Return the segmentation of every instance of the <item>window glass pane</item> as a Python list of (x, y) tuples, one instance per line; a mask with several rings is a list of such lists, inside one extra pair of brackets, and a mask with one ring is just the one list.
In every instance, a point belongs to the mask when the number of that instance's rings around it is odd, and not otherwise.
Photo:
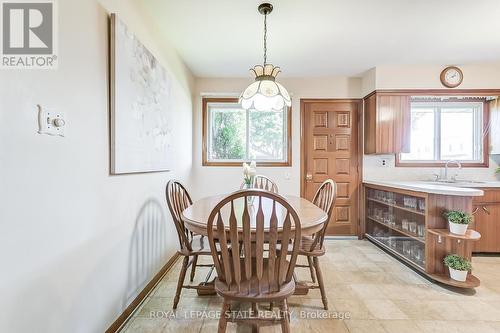
[(210, 160), (216, 160), (218, 159), (225, 160), (244, 159), (246, 155), (246, 112), (240, 108), (209, 107), (210, 117)]
[(474, 112), (473, 108), (441, 108), (441, 160), (474, 160)]
[(410, 153), (401, 154), (401, 160), (434, 160), (435, 150), (435, 130), (434, 132), (435, 124), (435, 110), (432, 108), (422, 108), (412, 108), (411, 115), (411, 144)]
[(285, 151), (284, 139), (285, 135), (284, 131), (285, 125), (284, 112), (249, 111), (249, 158), (259, 160), (284, 160), (284, 149)]

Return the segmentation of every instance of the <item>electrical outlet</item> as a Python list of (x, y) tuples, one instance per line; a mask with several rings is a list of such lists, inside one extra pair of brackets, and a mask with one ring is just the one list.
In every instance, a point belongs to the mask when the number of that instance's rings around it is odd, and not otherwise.
[(389, 160), (386, 158), (380, 158), (379, 163), (380, 161), (380, 166), (383, 167), (388, 167), (389, 165)]

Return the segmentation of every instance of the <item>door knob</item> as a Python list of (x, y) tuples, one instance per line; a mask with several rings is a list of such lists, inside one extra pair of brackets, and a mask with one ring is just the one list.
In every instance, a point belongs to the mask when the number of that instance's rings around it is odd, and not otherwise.
[(308, 172), (306, 174), (306, 181), (312, 181), (313, 178), (312, 173)]

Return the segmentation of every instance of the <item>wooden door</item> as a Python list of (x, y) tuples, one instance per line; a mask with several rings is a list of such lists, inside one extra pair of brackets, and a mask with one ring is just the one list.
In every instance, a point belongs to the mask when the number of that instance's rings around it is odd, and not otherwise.
[(361, 104), (359, 100), (330, 100), (301, 100), (302, 142), (301, 195), (310, 201), (321, 183), (330, 177), (337, 183), (337, 199), (327, 231), (327, 235), (357, 235), (358, 229), (359, 163), (358, 148), (358, 117)]
[(496, 253), (500, 253), (500, 227), (499, 223), (500, 215), (500, 203), (482, 203), (484, 204), (474, 205), (474, 223), (470, 227), (482, 234), (480, 240), (474, 243), (473, 252)]

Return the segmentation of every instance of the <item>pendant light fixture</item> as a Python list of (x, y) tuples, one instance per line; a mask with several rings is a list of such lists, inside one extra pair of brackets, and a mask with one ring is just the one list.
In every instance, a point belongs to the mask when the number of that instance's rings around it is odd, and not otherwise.
[(250, 71), (255, 77), (255, 81), (247, 87), (240, 97), (240, 103), (243, 109), (254, 109), (258, 111), (281, 111), (286, 106), (291, 106), (291, 99), (286, 89), (279, 83), (275, 80), (277, 75), (281, 72), (280, 68), (267, 63), (267, 15), (272, 12), (273, 6), (269, 3), (263, 3), (258, 7), (258, 11), (264, 16), (264, 60), (263, 65), (255, 65)]

